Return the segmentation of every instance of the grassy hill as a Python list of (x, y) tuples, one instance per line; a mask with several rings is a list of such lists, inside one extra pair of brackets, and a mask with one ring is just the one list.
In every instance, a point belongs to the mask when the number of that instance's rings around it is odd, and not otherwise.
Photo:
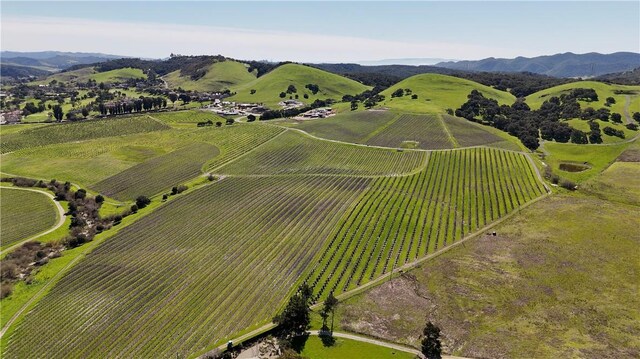
[[(324, 99), (331, 98), (339, 100), (346, 94), (357, 94), (371, 88), (360, 83), (335, 74), (299, 64), (285, 64), (262, 76), (248, 83), (232, 87), (231, 90), (237, 93), (229, 99), (240, 102), (246, 102), (263, 103), (270, 107), (277, 107), (278, 102), (284, 100), (278, 96), (282, 92), (286, 92), (289, 85), (295, 85), (297, 92), (287, 95), (287, 99), (298, 95), (298, 100), (309, 104), (316, 99)], [(319, 91), (314, 95), (311, 90), (304, 87), (308, 84), (318, 85)], [(303, 98), (306, 93), (309, 99)], [(255, 94), (251, 94), (251, 90), (255, 90)]]
[(170, 88), (176, 88), (180, 87), (186, 90), (203, 91), (221, 91), (250, 82), (256, 79), (256, 72), (248, 72), (246, 65), (235, 61), (214, 62), (208, 69), (205, 75), (201, 78), (197, 80), (193, 80), (188, 76), (181, 76), (181, 71), (179, 70), (170, 73), (163, 77)]
[[(596, 109), (603, 108), (607, 97), (613, 97), (617, 102), (610, 107), (611, 112), (619, 113), (624, 116), (626, 106), (631, 113), (636, 112), (640, 112), (640, 86), (629, 86), (625, 85), (609, 84), (593, 81), (581, 81), (557, 86), (537, 92), (526, 97), (527, 104), (533, 109), (538, 109), (544, 101), (553, 96), (559, 96), (564, 93), (568, 93), (572, 90), (578, 88), (588, 88), (593, 89), (597, 92), (599, 101), (586, 103), (588, 102), (579, 101), (583, 109), (589, 107)], [(617, 94), (614, 92), (624, 92)]]
[[(422, 74), (408, 78), (380, 93), (387, 98), (381, 105), (406, 111), (412, 112), (443, 113), (449, 108), (454, 110), (460, 107), (467, 99), (467, 95), (474, 89), (480, 91), (485, 97), (494, 98), (501, 104), (511, 104), (515, 101), (515, 97), (509, 93), (502, 91), (468, 80), (444, 75), (434, 74)], [(391, 94), (398, 89), (411, 89), (412, 93), (417, 95), (417, 99), (412, 99), (410, 95), (392, 98)]]
[(33, 84), (47, 84), (53, 80), (60, 82), (85, 82), (91, 79), (98, 82), (111, 83), (125, 81), (129, 79), (140, 78), (146, 77), (142, 71), (143, 70), (132, 68), (124, 68), (103, 72), (98, 72), (92, 67), (88, 67), (66, 72), (57, 73), (37, 82)]

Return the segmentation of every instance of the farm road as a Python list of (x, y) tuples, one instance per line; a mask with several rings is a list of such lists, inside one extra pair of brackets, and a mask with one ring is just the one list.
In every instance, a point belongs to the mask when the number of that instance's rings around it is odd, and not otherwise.
[(52, 227), (46, 231), (43, 232), (19, 242), (1, 251), (0, 252), (0, 256), (5, 253), (17, 248), (26, 242), (34, 240), (40, 237), (50, 233), (54, 231), (64, 224), (65, 218), (65, 211), (59, 202), (55, 201), (54, 196), (51, 194), (46, 192), (28, 188), (22, 188), (14, 187), (2, 186), (3, 189), (19, 190), (35, 192), (43, 194), (50, 198), (56, 207), (58, 214), (58, 222)]

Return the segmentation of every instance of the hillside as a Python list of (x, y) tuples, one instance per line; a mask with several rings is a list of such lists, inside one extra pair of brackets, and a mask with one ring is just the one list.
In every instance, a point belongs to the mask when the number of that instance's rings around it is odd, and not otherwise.
[(163, 77), (170, 88), (176, 88), (180, 87), (185, 90), (204, 91), (222, 91), (230, 88), (234, 86), (240, 86), (256, 79), (256, 73), (248, 71), (247, 65), (236, 61), (226, 60), (228, 61), (216, 62), (208, 67), (204, 76), (194, 81), (190, 76), (183, 76), (180, 70), (174, 71)]
[[(24, 73), (10, 72), (4, 73), (5, 65), (21, 66), (32, 69), (54, 72), (66, 69), (76, 65), (91, 64), (124, 57), (124, 56), (111, 55), (98, 53), (87, 53), (65, 52), (54, 51), (28, 52), (2, 51), (0, 54), (0, 61), (3, 66), (2, 76), (15, 77), (19, 77), (24, 76)], [(37, 76), (43, 75), (36, 73), (31, 74)]]
[(452, 69), (472, 71), (507, 72), (530, 72), (559, 77), (591, 77), (616, 72), (628, 71), (638, 67), (640, 63), (640, 54), (629, 52), (620, 52), (609, 54), (592, 53), (578, 54), (568, 52), (566, 53), (528, 58), (524, 57), (517, 57), (513, 59), (497, 58), (488, 58), (476, 61), (440, 62), (436, 66)]
[[(423, 74), (410, 77), (387, 89), (381, 93), (387, 99), (380, 105), (411, 112), (443, 113), (449, 108), (454, 110), (464, 103), (467, 99), (467, 95), (474, 89), (480, 91), (485, 97), (494, 98), (501, 104), (511, 104), (515, 101), (515, 97), (509, 93), (492, 88), (472, 81), (444, 75), (434, 74)], [(410, 95), (392, 98), (392, 94), (399, 89), (410, 89), (413, 95), (417, 95), (417, 99), (412, 99)]]
[[(296, 89), (295, 93), (287, 94), (286, 98), (298, 96), (298, 100), (305, 103), (310, 103), (317, 99), (323, 99), (332, 98), (336, 100), (341, 100), (342, 96), (346, 94), (354, 95), (371, 88), (353, 80), (308, 66), (290, 63), (280, 66), (268, 73), (248, 83), (232, 87), (231, 90), (237, 93), (229, 99), (240, 102), (263, 103), (271, 107), (276, 107), (279, 102), (284, 100), (278, 95), (282, 92), (286, 92), (289, 86), (293, 85)], [(318, 85), (319, 91), (315, 94), (305, 86), (309, 84)], [(303, 97), (308, 94), (308, 98)], [(250, 93), (255, 90), (254, 94)]]
[[(598, 101), (590, 102), (580, 102), (582, 108), (591, 107), (595, 109), (603, 108), (607, 97), (613, 97), (617, 102), (608, 108), (612, 111), (625, 116), (625, 108), (628, 106), (629, 115), (635, 112), (640, 112), (640, 86), (633, 86), (609, 84), (593, 81), (580, 81), (557, 86), (537, 92), (526, 97), (527, 104), (533, 109), (538, 109), (544, 101), (553, 96), (559, 96), (572, 90), (578, 88), (585, 88), (594, 89), (598, 95)], [(627, 101), (629, 101), (629, 105), (626, 105)]]
[(38, 83), (48, 83), (53, 80), (60, 82), (86, 82), (89, 80), (94, 80), (99, 83), (101, 82), (110, 83), (125, 81), (129, 79), (142, 78), (146, 77), (142, 71), (143, 70), (132, 68), (123, 68), (102, 72), (98, 72), (92, 67), (86, 67), (75, 70), (57, 73), (37, 82)]

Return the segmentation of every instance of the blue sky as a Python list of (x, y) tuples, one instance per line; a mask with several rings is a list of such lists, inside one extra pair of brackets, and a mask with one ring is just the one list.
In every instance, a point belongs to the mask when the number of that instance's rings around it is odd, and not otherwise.
[(492, 56), (497, 57), (534, 56), (569, 51), (578, 53), (628, 51), (640, 52), (640, 2), (521, 2), (461, 2), (457, 1), (437, 2), (220, 2), (151, 2), (147, 1), (129, 2), (15, 2), (2, 0), (2, 49), (18, 51), (50, 50), (99, 52), (148, 57), (166, 57), (170, 52), (186, 54), (219, 54), (241, 58), (305, 61), (354, 61), (409, 57), (475, 59)]

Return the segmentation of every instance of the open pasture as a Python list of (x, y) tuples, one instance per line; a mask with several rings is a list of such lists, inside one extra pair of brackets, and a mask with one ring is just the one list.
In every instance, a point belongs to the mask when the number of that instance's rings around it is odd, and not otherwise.
[(2, 247), (6, 247), (45, 231), (55, 225), (58, 219), (58, 213), (56, 208), (51, 199), (43, 194), (32, 191), (0, 187), (0, 238)]
[(205, 351), (230, 339), (233, 334), (268, 323), (278, 310), (314, 256), (321, 250), (335, 225), (353, 201), (368, 185), (372, 179), (341, 176), (289, 176), (263, 178), (227, 178), (173, 200), (142, 219), (122, 229), (73, 268), (16, 326), (3, 353), (3, 358), (49, 357), (83, 358), (98, 357), (188, 357)]
[(92, 189), (105, 195), (120, 200), (131, 200), (140, 195), (151, 196), (178, 184), (198, 176), (202, 173), (201, 169), (205, 162), (219, 154), (218, 150), (215, 146), (205, 143), (193, 143), (170, 153), (150, 159), (97, 183), (91, 186)]
[(371, 148), (346, 144), (335, 143), (314, 139), (291, 130), (288, 130), (276, 140), (266, 144), (256, 151), (221, 169), (221, 173), (232, 175), (273, 175), (296, 174), (335, 174), (368, 176), (397, 175), (408, 173), (423, 165), (427, 155), (421, 152), (411, 151), (400, 152), (396, 150)]
[(307, 277), (307, 282), (313, 286), (317, 296), (324, 297), (330, 292), (337, 294), (344, 292), (366, 283), (402, 265), (416, 260), (454, 243), (543, 194), (544, 189), (524, 155), (497, 149), (475, 148), (466, 150), (438, 151), (431, 154), (426, 169), (410, 176), (379, 178), (340, 223), (322, 254)]

